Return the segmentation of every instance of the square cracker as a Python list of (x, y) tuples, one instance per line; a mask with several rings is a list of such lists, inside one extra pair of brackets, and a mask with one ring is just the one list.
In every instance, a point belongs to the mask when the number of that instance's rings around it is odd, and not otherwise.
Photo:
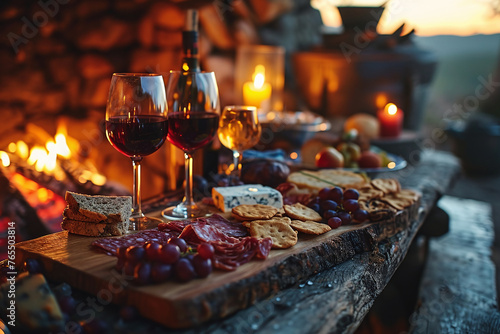
[(278, 213), (278, 209), (272, 206), (259, 204), (243, 204), (232, 208), (232, 213), (235, 218), (239, 220), (250, 220), (267, 219), (271, 218)]
[(262, 223), (250, 222), (245, 225), (249, 227), (249, 231), (251, 236), (257, 238), (263, 238), (270, 237), (272, 240), (272, 249), (283, 249), (288, 248), (294, 246), (297, 242), (297, 232), (292, 229), (290, 225), (284, 222), (278, 221), (263, 221)]
[(243, 225), (248, 228), (249, 228), (252, 223), (263, 224), (265, 224), (269, 222), (281, 222), (285, 223), (289, 225), (291, 224), (291, 219), (288, 217), (276, 217), (276, 216), (272, 218), (267, 220), (259, 220), (247, 221), (243, 221), (242, 224)]
[(305, 221), (313, 221), (317, 222), (322, 221), (321, 215), (314, 210), (300, 203), (296, 203), (291, 205), (284, 205), (284, 209), (286, 214), (293, 219)]
[(307, 234), (319, 235), (327, 232), (331, 230), (331, 228), (329, 225), (315, 222), (314, 221), (310, 221), (292, 220), (291, 225), (291, 227), (300, 232)]

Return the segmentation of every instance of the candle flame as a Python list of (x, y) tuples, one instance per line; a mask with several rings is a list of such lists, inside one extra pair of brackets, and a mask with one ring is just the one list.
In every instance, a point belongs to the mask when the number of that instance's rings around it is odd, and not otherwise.
[(386, 109), (388, 114), (393, 115), (395, 115), (396, 114), (398, 109), (396, 105), (392, 103), (388, 103), (385, 108)]
[(265, 82), (265, 67), (262, 65), (257, 65), (253, 74), (252, 77), (254, 81), (254, 87), (258, 89), (261, 89), (263, 86)]
[(8, 167), (10, 164), (10, 158), (7, 152), (1, 151), (0, 152), (0, 161), (1, 161), (3, 166), (6, 167)]

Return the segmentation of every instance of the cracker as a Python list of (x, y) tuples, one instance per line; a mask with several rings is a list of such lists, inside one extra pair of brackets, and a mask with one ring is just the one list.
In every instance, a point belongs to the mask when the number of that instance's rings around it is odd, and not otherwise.
[(384, 202), (379, 199), (373, 199), (369, 201), (359, 201), (360, 208), (365, 210), (369, 213), (370, 221), (378, 221), (391, 218), (396, 214), (397, 210), (388, 204)]
[(407, 207), (411, 206), (412, 205), (414, 201), (412, 199), (401, 196), (400, 195), (399, 193), (393, 193), (395, 194), (390, 194), (383, 197), (380, 200), (388, 204), (394, 208), (398, 210), (403, 210)]
[(273, 217), (273, 218), (266, 220), (261, 220), (243, 221), (242, 223), (245, 227), (249, 228), (252, 223), (263, 224), (267, 223), (268, 222), (281, 222), (285, 223), (289, 225), (291, 224), (291, 219), (288, 217)]
[(381, 198), (384, 194), (383, 192), (379, 190), (368, 184), (369, 185), (364, 186), (359, 189), (358, 188), (359, 196), (359, 201), (367, 201), (376, 198)]
[(327, 232), (331, 230), (331, 228), (329, 225), (315, 222), (314, 221), (310, 221), (292, 220), (291, 223), (291, 227), (300, 232), (307, 234), (319, 235)]
[(317, 193), (322, 189), (337, 186), (344, 188), (358, 188), (367, 183), (364, 177), (358, 174), (349, 171), (334, 169), (323, 169), (316, 171), (306, 171), (306, 170), (294, 172), (289, 174), (286, 181), (296, 185), (300, 188), (305, 188)]
[(321, 215), (314, 210), (300, 203), (294, 203), (296, 204), (288, 205), (284, 205), (284, 209), (286, 214), (290, 217), (294, 219), (305, 221), (313, 221), (317, 222), (322, 221), (322, 219)]
[(290, 225), (286, 223), (278, 221), (265, 221), (263, 223), (259, 223), (251, 222), (246, 224), (249, 225), (249, 232), (252, 237), (259, 238), (265, 238), (270, 237), (272, 240), (272, 249), (283, 249), (291, 247), (295, 245), (298, 240), (296, 231), (294, 231)]
[(268, 219), (272, 218), (278, 211), (278, 209), (272, 206), (259, 204), (244, 204), (236, 206), (232, 210), (233, 215), (236, 219), (243, 220), (249, 220)]
[(371, 182), (372, 186), (376, 189), (380, 190), (381, 191), (385, 194), (395, 193), (400, 191), (401, 187), (399, 181), (396, 179), (373, 179)]

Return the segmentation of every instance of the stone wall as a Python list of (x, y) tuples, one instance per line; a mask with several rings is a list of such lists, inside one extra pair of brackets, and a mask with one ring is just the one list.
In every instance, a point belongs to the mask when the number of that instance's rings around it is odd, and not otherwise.
[[(157, 72), (165, 74), (170, 70), (179, 68), (181, 60), (181, 31), (184, 25), (184, 12), (187, 6), (197, 5), (200, 11), (200, 47), (202, 68), (215, 71), (218, 79), (222, 105), (232, 103), (234, 56), (235, 47), (242, 44), (281, 44), (290, 52), (306, 48), (319, 42), (319, 27), (321, 23), (320, 14), (310, 7), (308, 0), (284, 0), (214, 1), (175, 2), (152, 0), (116, 0), (112, 1), (92, 0), (35, 0), (3, 1), (0, 5), (0, 60), (2, 67), (0, 74), (0, 112), (3, 120), (0, 124), (0, 150), (5, 150), (7, 143), (21, 139), (35, 145), (36, 140), (27, 133), (26, 124), (34, 124), (45, 129), (51, 135), (55, 134), (58, 119), (65, 118), (68, 122), (68, 135), (80, 141), (82, 149), (80, 153), (83, 158), (92, 157), (100, 171), (110, 179), (116, 179), (131, 189), (131, 167), (128, 159), (115, 151), (107, 141), (103, 129), (105, 106), (112, 72)], [(149, 197), (170, 187), (165, 168), (167, 161), (179, 161), (179, 153), (167, 146), (145, 160), (143, 169), (144, 197)]]

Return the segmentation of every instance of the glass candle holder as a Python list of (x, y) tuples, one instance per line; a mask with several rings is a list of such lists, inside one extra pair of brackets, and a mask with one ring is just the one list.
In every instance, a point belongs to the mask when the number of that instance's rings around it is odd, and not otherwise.
[(245, 45), (238, 48), (237, 52), (235, 68), (235, 99), (237, 104), (255, 106), (259, 112), (276, 111), (283, 111), (283, 91), (284, 85), (285, 51), (283, 47), (260, 45)]

